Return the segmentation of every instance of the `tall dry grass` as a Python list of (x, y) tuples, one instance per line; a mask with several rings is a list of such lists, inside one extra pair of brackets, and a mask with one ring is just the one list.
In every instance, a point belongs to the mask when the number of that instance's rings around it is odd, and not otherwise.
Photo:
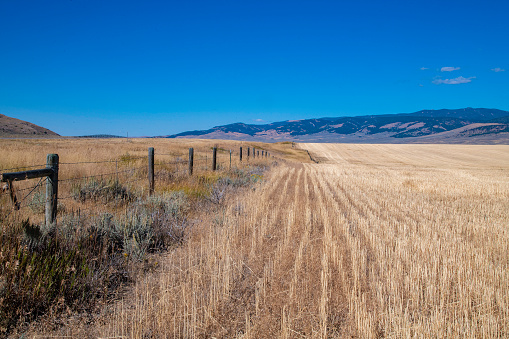
[(139, 278), (132, 291), (95, 318), (92, 325), (70, 320), (67, 325), (51, 334), (80, 337), (179, 338), (183, 337), (250, 338), (419, 337), (503, 338), (509, 336), (509, 148), (504, 146), (356, 145), (331, 145), (307, 144), (302, 146), (310, 151), (320, 164), (287, 163), (273, 169), (265, 181), (243, 195), (231, 198), (204, 212), (186, 244), (160, 257), (160, 270)]
[[(239, 144), (245, 147), (253, 145), (227, 141), (131, 140), (112, 140), (54, 139), (50, 140), (3, 140), (0, 156), (0, 172), (13, 171), (45, 167), (45, 153), (58, 153), (60, 157), (59, 178), (58, 213), (56, 225), (44, 225), (44, 207), (45, 199), (44, 184), (31, 188), (41, 180), (14, 181), (14, 192), (22, 208), (16, 211), (7, 192), (0, 192), (0, 334), (19, 333), (28, 322), (46, 315), (47, 323), (55, 321), (64, 310), (89, 312), (99, 302), (107, 302), (140, 274), (155, 267), (151, 259), (156, 253), (178, 246), (184, 242), (197, 208), (220, 205), (227, 193), (262, 179), (264, 169), (274, 161), (267, 157), (244, 157), (244, 161), (239, 162), (238, 151)], [(155, 172), (156, 189), (153, 197), (148, 197), (147, 159), (148, 145), (155, 148)], [(187, 172), (188, 147), (195, 147), (194, 176), (189, 176)], [(218, 147), (217, 171), (211, 171), (212, 146)], [(268, 149), (270, 145), (253, 144), (261, 151)], [(234, 151), (230, 164), (230, 149)]]

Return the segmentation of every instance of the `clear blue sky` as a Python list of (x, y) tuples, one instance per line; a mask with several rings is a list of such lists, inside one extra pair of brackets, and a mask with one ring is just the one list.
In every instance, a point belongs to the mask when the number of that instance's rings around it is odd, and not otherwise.
[(0, 113), (38, 124), (63, 135), (79, 135), (103, 133), (135, 136), (164, 135), (241, 121), (247, 123), (266, 122), (317, 117), (411, 112), (423, 109), (482, 107), (509, 110), (509, 0), (459, 1), (374, 1), (276, 1), (127, 1), (90, 0), (48, 1), (0, 0)]

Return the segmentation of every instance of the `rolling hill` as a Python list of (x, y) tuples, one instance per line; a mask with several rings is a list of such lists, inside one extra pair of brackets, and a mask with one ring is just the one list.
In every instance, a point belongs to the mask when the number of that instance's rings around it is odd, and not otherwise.
[(425, 110), (413, 113), (394, 114), (296, 120), (292, 120), (260, 125), (237, 123), (216, 127), (206, 130), (185, 132), (168, 136), (170, 138), (197, 138), (226, 139), (273, 142), (284, 141), (311, 142), (385, 143), (458, 143), (481, 144), (509, 144), (509, 112), (496, 109), (474, 108), (457, 109)]
[(39, 126), (32, 123), (17, 119), (6, 116), (7, 115), (0, 114), (0, 137), (51, 137), (58, 136), (60, 135), (48, 129)]

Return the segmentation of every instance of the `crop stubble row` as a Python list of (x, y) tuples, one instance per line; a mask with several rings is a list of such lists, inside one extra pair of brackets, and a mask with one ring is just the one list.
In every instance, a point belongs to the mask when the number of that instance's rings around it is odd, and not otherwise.
[(188, 242), (170, 253), (161, 261), (161, 271), (138, 280), (132, 298), (116, 305), (113, 314), (95, 332), (101, 336), (214, 337), (272, 338), (327, 337), (501, 337), (509, 336), (509, 231), (509, 180), (508, 148), (484, 149), (473, 148), (394, 145), (310, 145), (303, 145), (323, 162), (319, 164), (285, 164), (274, 169), (264, 184), (208, 214), (194, 229)]

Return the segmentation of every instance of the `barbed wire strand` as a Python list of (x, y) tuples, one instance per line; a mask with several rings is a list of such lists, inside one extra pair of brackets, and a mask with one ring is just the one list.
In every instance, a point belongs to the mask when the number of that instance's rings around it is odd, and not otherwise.
[(47, 177), (41, 177), (37, 185), (19, 202), (20, 206), (22, 202), (37, 188), (41, 183), (46, 181), (49, 178)]
[(146, 167), (144, 166), (140, 167), (132, 168), (125, 170), (107, 173), (100, 174), (88, 176), (72, 178), (64, 179), (58, 181), (61, 182), (74, 181), (92, 178), (94, 178), (106, 176), (120, 174), (130, 172), (141, 169)]
[(64, 163), (59, 163), (59, 165), (73, 165), (88, 164), (92, 164), (109, 163), (115, 163), (115, 160), (107, 160), (103, 161), (90, 161), (82, 162)]
[[(35, 188), (39, 185), (37, 183), (37, 185), (24, 188), (17, 189), (16, 187), (15, 191), (17, 192), (21, 192)], [(14, 181), (17, 183), (22, 182), (20, 181)]]
[[(22, 205), (23, 201), (27, 200), (26, 199), (39, 185), (47, 180), (47, 177), (41, 177), (37, 185), (33, 186), (34, 187), (26, 188), (21, 190), (17, 190), (14, 192), (24, 191), (30, 189), (32, 189), (29, 193), (18, 202), (17, 203), (17, 210), (27, 207), (31, 205), (39, 204), (43, 204), (41, 203), (35, 203), (24, 205)], [(14, 207), (6, 216), (7, 217), (11, 214), (14, 209), (15, 211)]]
[(187, 154), (180, 154), (182, 155), (176, 154), (171, 154), (159, 153), (155, 152), (155, 155), (166, 156), (182, 157), (187, 156)]
[(110, 163), (118, 163), (122, 164), (122, 163), (131, 161), (132, 160), (137, 160), (147, 158), (147, 156), (141, 156), (137, 157), (130, 157), (126, 159), (121, 159), (98, 161), (89, 161), (81, 162), (63, 163), (59, 163), (59, 165), (72, 165), (87, 164), (91, 164)]

